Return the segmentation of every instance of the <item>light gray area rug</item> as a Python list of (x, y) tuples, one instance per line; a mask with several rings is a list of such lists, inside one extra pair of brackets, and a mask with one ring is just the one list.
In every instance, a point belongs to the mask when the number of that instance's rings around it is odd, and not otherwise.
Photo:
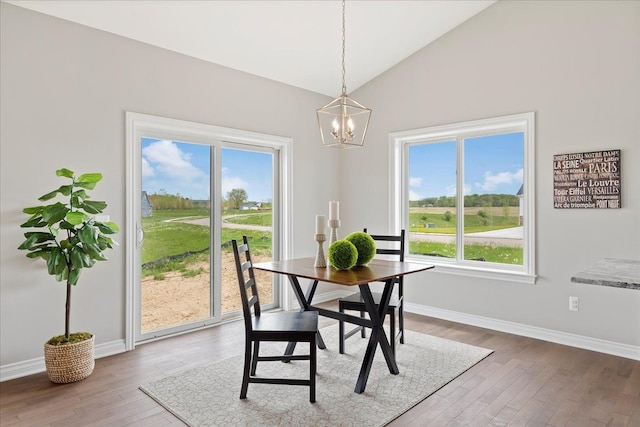
[[(243, 362), (242, 355), (187, 371), (143, 385), (139, 388), (188, 425), (196, 427), (207, 426), (384, 426), (492, 353), (486, 349), (406, 330), (405, 344), (398, 344), (397, 362), (400, 372), (397, 376), (390, 374), (383, 356), (378, 348), (364, 394), (353, 392), (368, 339), (355, 336), (346, 341), (346, 354), (338, 354), (337, 324), (320, 330), (328, 349), (318, 351), (316, 387), (316, 403), (309, 403), (309, 387), (283, 385), (249, 384), (247, 399), (239, 400)], [(287, 376), (298, 378), (308, 378), (308, 361), (294, 361), (287, 364), (279, 362), (262, 362), (258, 364), (257, 375), (270, 377)], [(284, 343), (262, 343), (261, 355), (281, 353), (284, 349)], [(299, 346), (296, 352), (308, 351), (308, 346)]]

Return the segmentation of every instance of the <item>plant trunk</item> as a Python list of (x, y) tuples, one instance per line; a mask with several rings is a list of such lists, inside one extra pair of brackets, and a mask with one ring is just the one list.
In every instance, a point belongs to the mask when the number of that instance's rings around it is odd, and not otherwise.
[(70, 313), (71, 291), (71, 285), (69, 280), (67, 280), (66, 289), (67, 290), (66, 294), (65, 315), (65, 336), (67, 340), (69, 339), (70, 335)]

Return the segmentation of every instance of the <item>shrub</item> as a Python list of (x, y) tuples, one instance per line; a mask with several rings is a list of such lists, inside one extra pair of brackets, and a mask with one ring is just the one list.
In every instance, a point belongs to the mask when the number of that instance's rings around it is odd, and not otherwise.
[(358, 253), (356, 247), (350, 242), (346, 240), (337, 240), (330, 245), (328, 251), (328, 258), (331, 265), (338, 270), (348, 270), (355, 265), (358, 258)]
[(345, 240), (349, 241), (356, 247), (357, 253), (357, 258), (356, 265), (365, 265), (371, 261), (375, 255), (376, 251), (376, 247), (375, 242), (372, 237), (368, 234), (364, 232), (353, 232), (345, 237)]

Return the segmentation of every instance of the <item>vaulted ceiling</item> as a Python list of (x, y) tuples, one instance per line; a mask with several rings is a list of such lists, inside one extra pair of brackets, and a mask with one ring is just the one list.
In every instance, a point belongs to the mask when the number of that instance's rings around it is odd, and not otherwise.
[[(7, 1), (6, 2), (184, 54), (214, 63), (333, 97), (341, 92), (342, 14), (341, 2), (336, 0), (272, 1), (164, 1), (148, 0), (112, 1), (90, 0)], [(468, 0), (378, 1), (355, 0), (346, 2), (346, 87), (350, 93), (494, 3), (497, 0)]]

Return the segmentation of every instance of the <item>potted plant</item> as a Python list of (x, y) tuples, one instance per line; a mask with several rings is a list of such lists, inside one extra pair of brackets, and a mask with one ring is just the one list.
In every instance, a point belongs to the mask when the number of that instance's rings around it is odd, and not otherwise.
[(71, 290), (77, 283), (83, 269), (92, 267), (96, 261), (107, 260), (103, 252), (117, 244), (109, 235), (117, 233), (119, 229), (115, 223), (100, 221), (98, 216), (107, 206), (106, 202), (89, 200), (88, 190), (93, 190), (102, 177), (100, 173), (88, 173), (76, 177), (73, 171), (64, 168), (56, 171), (58, 177), (68, 178), (72, 181), (42, 196), (37, 200), (47, 202), (59, 196), (63, 196), (63, 202), (57, 201), (53, 203), (25, 208), (23, 212), (32, 216), (19, 227), (37, 229), (23, 233), (26, 239), (17, 249), (28, 251), (27, 258), (41, 258), (46, 261), (48, 273), (60, 282), (66, 282), (65, 327), (64, 335), (54, 337), (45, 343), (45, 363), (49, 379), (55, 383), (68, 383), (82, 380), (92, 373), (94, 366), (94, 335), (86, 332), (70, 333), (70, 314)]

